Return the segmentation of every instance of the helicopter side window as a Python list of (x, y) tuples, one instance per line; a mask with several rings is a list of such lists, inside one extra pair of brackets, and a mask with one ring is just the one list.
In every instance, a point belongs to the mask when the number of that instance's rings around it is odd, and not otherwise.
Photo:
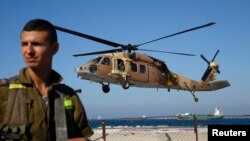
[(144, 65), (140, 65), (140, 73), (145, 73), (146, 71), (146, 66)]
[(110, 59), (107, 57), (105, 57), (102, 61), (101, 63), (104, 65), (110, 65)]
[(102, 57), (98, 57), (94, 59), (91, 61), (91, 63), (96, 64), (98, 64)]
[(131, 71), (136, 72), (137, 72), (137, 64), (136, 64), (132, 62), (131, 63)]

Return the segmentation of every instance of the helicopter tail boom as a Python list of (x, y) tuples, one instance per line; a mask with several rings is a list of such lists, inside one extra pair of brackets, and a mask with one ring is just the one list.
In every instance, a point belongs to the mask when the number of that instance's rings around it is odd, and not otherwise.
[[(230, 85), (229, 81), (225, 80), (220, 80), (218, 81), (212, 81), (206, 82), (202, 82), (200, 83), (205, 83), (205, 87), (202, 87), (205, 89), (201, 89), (198, 91), (212, 91), (217, 90), (230, 86)], [(197, 98), (195, 94), (193, 93), (196, 91), (191, 89), (190, 91), (196, 103), (197, 101), (198, 103), (198, 96)]]
[(168, 85), (168, 82), (167, 84), (167, 88), (170, 88), (180, 90), (186, 90), (194, 92), (197, 91), (212, 91), (224, 88), (230, 86), (230, 84), (228, 80), (220, 80), (214, 81), (216, 80), (206, 81), (196, 81), (183, 76), (182, 75), (171, 72), (172, 78), (173, 76), (171, 83), (173, 85)]
[(202, 81), (196, 81), (192, 80), (180, 75), (175, 74), (176, 80), (178, 80), (176, 84), (176, 87), (171, 87), (174, 89), (182, 90), (186, 90), (190, 91), (196, 103), (197, 101), (198, 103), (198, 97), (196, 97), (195, 92), (198, 91), (213, 91), (217, 90), (230, 86), (230, 85), (229, 81), (225, 80), (210, 81), (206, 82)]
[(208, 82), (208, 84), (210, 88), (210, 90), (216, 90), (224, 88), (230, 86), (230, 83), (226, 80), (221, 80), (219, 81), (212, 81)]

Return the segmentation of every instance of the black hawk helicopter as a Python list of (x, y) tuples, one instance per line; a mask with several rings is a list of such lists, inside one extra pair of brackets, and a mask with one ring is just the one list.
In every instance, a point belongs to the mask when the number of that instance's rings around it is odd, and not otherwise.
[(192, 54), (154, 50), (138, 48), (144, 45), (181, 34), (199, 29), (210, 26), (215, 24), (214, 21), (206, 24), (188, 29), (143, 43), (135, 45), (131, 44), (126, 45), (118, 43), (97, 37), (75, 31), (55, 25), (55, 28), (60, 31), (75, 35), (90, 40), (113, 47), (115, 49), (78, 54), (72, 55), (76, 57), (81, 56), (94, 55), (98, 54), (99, 56), (76, 68), (75, 70), (79, 78), (99, 83), (102, 85), (102, 89), (104, 93), (108, 93), (110, 90), (109, 84), (117, 84), (122, 86), (122, 88), (127, 89), (131, 86), (135, 87), (154, 88), (166, 88), (169, 92), (170, 89), (185, 90), (190, 91), (193, 97), (196, 102), (198, 101), (198, 97), (194, 94), (196, 90), (197, 91), (211, 91), (216, 90), (230, 86), (230, 84), (227, 80), (223, 80), (215, 81), (217, 73), (220, 73), (219, 69), (219, 65), (215, 62), (215, 58), (219, 52), (219, 50), (217, 51), (211, 61), (208, 61), (202, 54), (201, 57), (204, 61), (205, 60), (208, 66), (200, 81), (196, 81), (171, 71), (163, 61), (154, 57), (145, 54), (137, 53), (137, 50), (154, 52), (167, 53), (181, 55), (192, 56), (196, 56)]

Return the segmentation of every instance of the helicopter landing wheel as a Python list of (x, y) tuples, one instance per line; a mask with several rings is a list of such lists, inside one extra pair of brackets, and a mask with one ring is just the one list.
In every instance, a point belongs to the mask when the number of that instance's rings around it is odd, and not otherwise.
[(191, 93), (196, 103), (197, 101), (198, 103), (199, 98), (195, 96), (197, 95), (194, 94), (194, 91), (191, 91)]
[(197, 97), (194, 98), (195, 102), (198, 102), (199, 98)]
[(108, 93), (110, 90), (110, 89), (109, 85), (104, 85), (103, 83), (102, 88), (102, 89), (104, 93)]
[(122, 82), (122, 85), (123, 89), (128, 89), (130, 87), (130, 83), (129, 82), (125, 80), (125, 81)]

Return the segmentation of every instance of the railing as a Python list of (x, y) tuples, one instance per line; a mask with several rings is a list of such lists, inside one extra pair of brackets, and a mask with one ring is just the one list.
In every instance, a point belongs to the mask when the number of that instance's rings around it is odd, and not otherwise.
[(225, 115), (223, 119), (203, 120), (199, 120), (194, 116), (193, 120), (178, 120), (176, 116), (161, 116), (157, 117), (135, 118), (125, 118), (107, 119), (103, 119), (99, 120), (95, 119), (89, 120), (90, 125), (94, 130), (94, 135), (90, 137), (90, 141), (100, 141), (98, 140), (105, 141), (207, 141), (208, 139), (208, 128), (207, 130), (208, 125), (246, 125), (244, 124), (250, 125), (250, 115)]

